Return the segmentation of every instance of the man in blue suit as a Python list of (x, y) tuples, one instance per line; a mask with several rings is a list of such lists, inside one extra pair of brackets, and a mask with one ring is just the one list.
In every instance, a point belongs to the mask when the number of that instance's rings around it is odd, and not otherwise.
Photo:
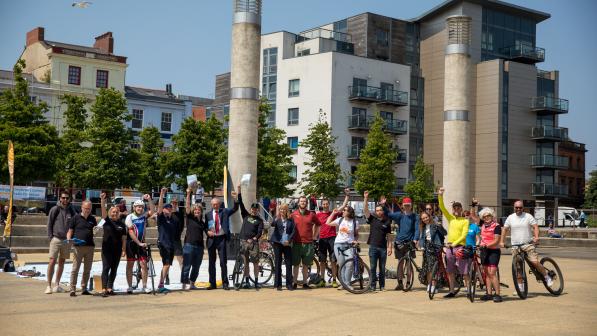
[(229, 217), (239, 209), (239, 205), (236, 192), (230, 192), (234, 200), (234, 205), (232, 209), (220, 207), (221, 200), (216, 197), (212, 198), (211, 203), (212, 210), (206, 213), (206, 222), (208, 223), (207, 244), (209, 265), (208, 269), (209, 273), (209, 281), (210, 285), (207, 289), (211, 290), (216, 288), (216, 250), (219, 258), (224, 291), (229, 289), (227, 270), (227, 251), (226, 244), (230, 239), (230, 230)]

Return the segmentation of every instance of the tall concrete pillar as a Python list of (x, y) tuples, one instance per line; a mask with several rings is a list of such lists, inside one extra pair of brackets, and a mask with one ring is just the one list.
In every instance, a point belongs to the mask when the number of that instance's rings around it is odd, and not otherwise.
[(443, 184), (445, 188), (445, 201), (448, 208), (451, 201), (460, 201), (465, 208), (471, 198), (470, 154), (470, 140), (471, 132), (470, 128), (471, 94), (472, 77), (471, 72), (471, 61), (469, 52), (471, 36), (471, 17), (458, 15), (446, 18), (448, 39), (445, 54), (444, 101), (443, 170)]
[[(243, 174), (251, 174), (251, 181), (248, 187), (243, 189), (243, 200), (246, 205), (256, 201), (257, 156), (259, 88), (260, 69), (261, 29), (261, 0), (233, 0), (233, 14), (231, 66), (229, 125), (228, 156), (228, 167), (235, 189)], [(233, 233), (240, 232), (240, 222), (238, 218), (231, 221), (231, 229)]]

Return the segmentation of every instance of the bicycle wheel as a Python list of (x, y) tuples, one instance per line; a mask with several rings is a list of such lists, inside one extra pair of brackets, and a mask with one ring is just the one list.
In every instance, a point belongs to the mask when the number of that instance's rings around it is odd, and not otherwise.
[(476, 287), (477, 279), (477, 264), (474, 262), (472, 262), (469, 268), (469, 277), (467, 297), (472, 302), (470, 303), (474, 302), (475, 296)]
[(409, 258), (405, 260), (404, 270), (406, 283), (404, 284), (403, 291), (406, 292), (412, 289), (412, 288), (414, 281), (414, 271), (412, 262), (413, 261)]
[(432, 300), (436, 291), (439, 287), (441, 275), (440, 269), (438, 260), (433, 265), (431, 271), (431, 279), (430, 283), (433, 288), (433, 290), (429, 290), (428, 293), (429, 299)]
[(232, 276), (233, 285), (236, 290), (239, 290), (242, 285), (243, 281), (244, 262), (243, 257), (239, 255), (236, 260), (234, 266)]
[(339, 276), (338, 277), (343, 288), (353, 294), (360, 294), (368, 292), (371, 281), (371, 276), (369, 267), (368, 267), (359, 256), (358, 260), (358, 264), (355, 272), (354, 258), (347, 259), (340, 268)]
[[(516, 256), (512, 262), (512, 273), (514, 286), (517, 294), (521, 299), (526, 299), (528, 292), (528, 286), (527, 277), (525, 269), (525, 262), (521, 256)], [(519, 278), (522, 281), (519, 284)]]
[(546, 289), (553, 295), (559, 295), (562, 293), (564, 286), (564, 280), (560, 269), (556, 262), (552, 258), (548, 257), (543, 257), (540, 262), (546, 270), (548, 274), (551, 278), (553, 283), (549, 287), (547, 283), (543, 278), (543, 283)]
[[(258, 266), (259, 266), (257, 284), (262, 285), (267, 284), (271, 279), (273, 275), (274, 263), (272, 257), (266, 253), (261, 253), (260, 256)], [(254, 266), (251, 262), (249, 266), (250, 270), (250, 279), (255, 282), (254, 275)]]
[(155, 282), (154, 277), (155, 279), (156, 274), (153, 262), (153, 260), (150, 255), (147, 261), (148, 273), (148, 277), (151, 277), (152, 293), (154, 295), (156, 294), (155, 287)]

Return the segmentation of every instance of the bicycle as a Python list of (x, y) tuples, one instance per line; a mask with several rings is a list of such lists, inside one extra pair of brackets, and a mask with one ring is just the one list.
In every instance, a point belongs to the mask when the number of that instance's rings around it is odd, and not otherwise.
[[(434, 290), (429, 290), (428, 293), (429, 299), (432, 300), (436, 292), (441, 288), (445, 287), (449, 285), (448, 274), (445, 267), (445, 252), (442, 246), (434, 246), (430, 248), (437, 249), (437, 259), (432, 267), (431, 278), (431, 284)], [(457, 274), (455, 277), (455, 281), (454, 294), (458, 293), (463, 285), (463, 278), (461, 274)]]
[(346, 251), (352, 249), (353, 257), (345, 260), (339, 269), (338, 278), (343, 288), (349, 292), (355, 294), (360, 294), (365, 293), (370, 290), (371, 280), (371, 275), (369, 267), (359, 255), (360, 249), (358, 244), (353, 244), (344, 248), (340, 248), (338, 251), (347, 257)]
[[(557, 296), (562, 293), (564, 286), (564, 281), (562, 273), (556, 262), (551, 257), (543, 257), (539, 262), (545, 269), (552, 280), (552, 285), (549, 286), (543, 275), (533, 264), (530, 260), (527, 253), (522, 247), (533, 243), (527, 243), (525, 244), (516, 244), (511, 246), (514, 257), (512, 259), (512, 273), (514, 285), (517, 295), (522, 299), (526, 299), (528, 294), (528, 285), (527, 274), (525, 270), (525, 261), (529, 268), (529, 274), (533, 274), (538, 282), (542, 282), (545, 287), (552, 295)], [(559, 287), (554, 287), (557, 283)]]
[[(411, 241), (404, 243), (408, 248), (407, 253), (403, 257), (398, 260), (398, 265), (403, 262), (404, 261), (403, 265), (402, 274), (398, 271), (398, 266), (397, 267), (397, 278), (399, 282), (404, 278), (406, 278), (406, 284), (403, 288), (404, 293), (411, 290), (414, 282), (414, 268), (419, 273), (421, 272), (421, 268), (417, 265), (414, 258), (414, 254), (416, 250), (415, 244)], [(395, 250), (398, 251), (398, 249)]]
[[(474, 298), (478, 282), (479, 289), (483, 289), (486, 283), (487, 275), (480, 261), (480, 254), (487, 247), (483, 247), (475, 246), (474, 253), (469, 266), (469, 279), (467, 296), (471, 302), (474, 302)], [(509, 288), (509, 285), (499, 282), (500, 286), (507, 288)], [(498, 267), (497, 271), (498, 281), (500, 278), (499, 269)]]
[[(152, 291), (153, 296), (156, 294), (155, 287), (155, 283), (154, 278), (156, 275), (151, 252), (151, 246), (154, 244), (146, 244), (147, 258), (146, 262), (147, 264), (148, 278), (151, 277)], [(133, 281), (132, 288), (137, 289), (142, 279), (142, 270), (140, 260), (137, 260), (135, 264), (135, 268), (133, 271)]]

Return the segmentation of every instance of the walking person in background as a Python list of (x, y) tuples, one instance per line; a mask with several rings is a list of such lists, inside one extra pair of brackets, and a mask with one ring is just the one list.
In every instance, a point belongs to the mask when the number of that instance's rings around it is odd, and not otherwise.
[[(384, 207), (380, 204), (375, 206), (375, 215), (370, 214), (368, 202), (369, 192), (364, 191), (363, 209), (364, 215), (370, 225), (370, 232), (367, 243), (369, 246), (369, 255), (372, 278), (371, 285), (371, 290), (375, 290), (377, 281), (379, 281), (379, 288), (381, 292), (385, 289), (385, 268), (387, 257), (392, 254), (392, 243), (389, 236), (391, 232), (391, 219), (385, 215)], [(379, 264), (379, 273), (376, 271)]]
[[(148, 273), (147, 262), (147, 253), (145, 239), (145, 235), (147, 224), (147, 220), (152, 216), (155, 211), (155, 205), (149, 194), (145, 194), (142, 200), (138, 200), (133, 203), (133, 212), (126, 217), (125, 222), (128, 232), (126, 249), (127, 261), (126, 275), (128, 285), (127, 294), (133, 294), (132, 281), (132, 275), (134, 263), (138, 260), (141, 267), (143, 291), (148, 294), (152, 292), (151, 288), (147, 288), (147, 277)], [(148, 204), (149, 210), (145, 211), (145, 200)]]
[(95, 243), (93, 239), (93, 230), (97, 225), (95, 217), (91, 215), (92, 207), (92, 203), (87, 200), (82, 202), (81, 209), (81, 214), (76, 214), (70, 222), (67, 238), (69, 241), (74, 237), (82, 242), (79, 244), (75, 244), (74, 251), (74, 258), (70, 281), (70, 297), (76, 297), (76, 282), (82, 261), (84, 265), (81, 285), (82, 295), (91, 295), (87, 289), (91, 269), (93, 261)]
[(183, 249), (183, 263), (181, 275), (182, 290), (191, 289), (196, 289), (195, 284), (203, 258), (204, 252), (203, 232), (207, 233), (207, 227), (201, 203), (196, 203), (191, 206), (191, 197), (192, 189), (188, 188), (186, 192), (185, 213), (186, 211), (186, 232)]
[[(61, 293), (65, 291), (60, 285), (60, 281), (63, 272), (65, 260), (70, 258), (70, 245), (65, 242), (69, 228), (69, 224), (72, 218), (76, 214), (70, 203), (70, 194), (64, 190), (60, 195), (59, 204), (51, 208), (48, 215), (48, 221), (47, 225), (48, 239), (50, 239), (49, 250), (49, 261), (47, 271), (47, 287), (45, 291), (46, 294), (52, 294), (52, 292)], [(56, 263), (58, 263), (55, 280), (55, 287), (52, 287), (52, 279), (54, 274)]]
[(125, 257), (126, 245), (126, 238), (127, 232), (126, 227), (120, 217), (120, 212), (118, 206), (113, 206), (107, 211), (106, 196), (106, 192), (100, 193), (101, 205), (101, 215), (104, 221), (103, 225), (102, 250), (101, 254), (103, 267), (101, 276), (102, 282), (102, 296), (114, 295), (113, 287), (121, 257)]
[(292, 243), (296, 230), (294, 222), (289, 214), (290, 212), (287, 204), (282, 204), (278, 207), (279, 212), (276, 216), (276, 218), (272, 224), (274, 229), (270, 240), (274, 250), (275, 273), (274, 286), (278, 291), (282, 291), (282, 260), (284, 260), (284, 264), (286, 276), (285, 283), (288, 290), (294, 290), (293, 285), (292, 266)]

